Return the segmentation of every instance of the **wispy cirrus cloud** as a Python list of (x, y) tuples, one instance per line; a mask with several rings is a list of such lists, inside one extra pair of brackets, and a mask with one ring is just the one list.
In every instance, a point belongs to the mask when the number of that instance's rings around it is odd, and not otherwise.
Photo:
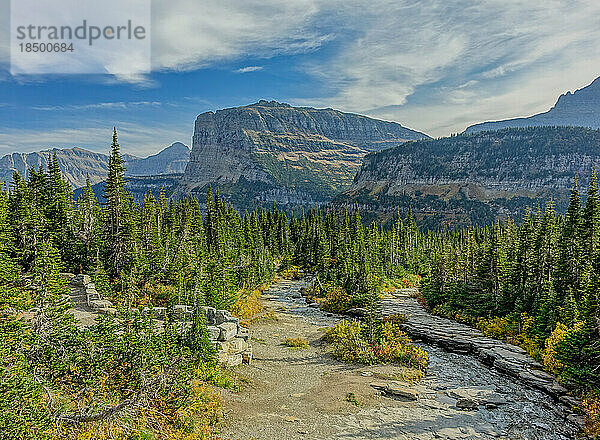
[(263, 70), (263, 67), (261, 66), (248, 66), (246, 67), (240, 68), (234, 71), (236, 73), (246, 73), (255, 72)]
[(114, 109), (126, 110), (128, 109), (144, 107), (160, 107), (163, 103), (156, 101), (135, 101), (133, 102), (105, 102), (85, 104), (76, 104), (60, 105), (40, 106), (36, 105), (29, 107), (33, 110), (40, 111), (82, 110), (91, 110)]
[[(336, 15), (337, 29), (351, 29), (349, 39), (339, 34), (340, 50), (326, 62), (308, 61), (304, 67), (323, 83), (328, 90), (316, 103), (394, 120), (425, 130), (434, 135), (443, 135), (462, 130), (468, 125), (482, 120), (524, 115), (547, 110), (561, 93), (568, 89), (580, 88), (600, 75), (600, 29), (597, 18), (600, 14), (600, 4), (596, 1), (577, 1), (555, 0), (550, 2), (511, 0), (460, 0), (449, 2), (444, 0), (402, 1), (373, 0), (368, 8), (361, 8), (363, 1), (351, 1), (341, 14)], [(296, 101), (303, 104), (315, 103), (315, 99), (309, 97)], [(334, 8), (342, 5), (333, 3)]]

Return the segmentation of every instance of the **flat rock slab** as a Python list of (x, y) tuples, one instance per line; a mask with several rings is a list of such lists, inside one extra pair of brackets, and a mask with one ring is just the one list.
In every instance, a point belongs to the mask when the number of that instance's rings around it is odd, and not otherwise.
[[(542, 371), (543, 366), (529, 355), (522, 348), (493, 339), (485, 336), (478, 330), (461, 323), (429, 314), (414, 297), (415, 289), (401, 289), (388, 295), (382, 302), (382, 314), (386, 316), (401, 313), (407, 317), (407, 321), (400, 326), (412, 337), (436, 344), (449, 351), (464, 354), (473, 354), (482, 362), (531, 386), (547, 393), (557, 400), (566, 395), (567, 390), (558, 383), (552, 375)], [(466, 395), (463, 399), (472, 399)], [(566, 403), (565, 398), (561, 402)]]
[[(266, 440), (280, 439), (293, 440), (361, 440), (378, 439), (411, 440), (455, 439), (502, 440), (571, 440), (575, 438), (576, 428), (562, 405), (556, 405), (547, 394), (524, 385), (518, 380), (484, 365), (474, 356), (462, 356), (428, 343), (419, 343), (430, 357), (426, 376), (416, 386), (401, 382), (395, 365), (364, 366), (343, 364), (331, 358), (328, 345), (319, 342), (324, 328), (337, 321), (315, 308), (309, 307), (303, 297), (299, 299), (294, 293), (307, 283), (283, 281), (263, 293), (262, 299), (269, 310), (278, 310), (277, 319), (253, 323), (251, 334), (261, 342), (254, 345), (254, 357), (250, 366), (243, 368), (243, 374), (251, 380), (252, 386), (244, 387), (241, 392), (222, 391), (229, 410), (221, 434), (223, 438)], [(387, 395), (383, 392), (391, 382), (418, 392), (418, 400), (408, 400)], [(281, 337), (302, 336), (311, 342), (309, 350), (290, 350), (280, 344)], [(457, 408), (458, 394), (491, 402), (471, 410)], [(506, 400), (507, 404), (493, 405), (497, 396)], [(350, 392), (354, 395), (359, 405), (347, 399)], [(372, 377), (361, 376), (364, 371), (374, 372)], [(455, 397), (449, 397), (445, 392), (455, 390)]]
[(406, 400), (413, 400), (411, 401), (417, 400), (419, 396), (418, 392), (412, 389), (405, 386), (400, 385), (396, 383), (391, 383), (386, 386), (387, 387), (383, 390), (386, 395), (388, 395)]

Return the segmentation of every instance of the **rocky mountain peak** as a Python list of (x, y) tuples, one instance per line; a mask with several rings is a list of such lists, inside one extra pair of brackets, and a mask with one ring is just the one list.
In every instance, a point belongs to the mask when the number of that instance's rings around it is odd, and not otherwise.
[(209, 184), (236, 185), (240, 182), (248, 183), (256, 189), (260, 183), (263, 198), (265, 192), (286, 198), (285, 191), (292, 191), (295, 197), (315, 199), (330, 195), (349, 185), (365, 154), (399, 144), (406, 141), (429, 138), (425, 134), (406, 128), (399, 124), (330, 109), (319, 109), (308, 107), (296, 107), (275, 101), (261, 100), (251, 105), (202, 113), (196, 118), (190, 162), (186, 168), (179, 193), (183, 194), (202, 189)]
[(579, 126), (593, 128), (600, 128), (600, 77), (594, 80), (591, 84), (574, 92), (569, 91), (561, 95), (557, 100), (554, 106), (546, 112), (527, 117), (497, 121), (480, 123), (471, 126), (466, 129), (466, 133), (473, 133), (488, 130), (495, 130), (514, 127), (555, 126)]

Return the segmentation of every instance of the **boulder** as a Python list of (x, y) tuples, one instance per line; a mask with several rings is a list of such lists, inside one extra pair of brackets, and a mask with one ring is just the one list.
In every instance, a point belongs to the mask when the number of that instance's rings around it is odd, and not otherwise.
[(207, 328), (210, 340), (218, 340), (221, 332), (221, 330), (219, 327), (213, 326), (207, 326)]
[(230, 354), (226, 352), (222, 351), (217, 354), (217, 359), (219, 362), (229, 366), (234, 366), (241, 365), (243, 361), (243, 359), (242, 354)]
[(76, 286), (83, 287), (87, 286), (91, 281), (91, 277), (88, 275), (82, 274), (78, 274), (71, 279), (71, 284)]
[(176, 319), (183, 320), (192, 320), (193, 318), (193, 314), (194, 312), (193, 307), (185, 305), (174, 305), (173, 308), (173, 312)]
[(235, 337), (229, 341), (230, 346), (230, 350), (234, 352), (240, 352), (245, 351), (248, 347), (248, 343), (241, 338)]
[(110, 301), (106, 300), (93, 300), (89, 302), (89, 306), (94, 310), (97, 310), (114, 308), (112, 303)]
[(166, 308), (164, 307), (156, 307), (150, 308), (146, 307), (142, 310), (144, 314), (150, 314), (153, 318), (157, 319), (161, 319), (164, 320), (166, 316)]
[(478, 404), (475, 400), (470, 399), (466, 398), (461, 398), (456, 402), (456, 406), (458, 409), (465, 410), (477, 410), (479, 405)]
[(248, 347), (242, 354), (242, 362), (245, 364), (250, 364), (252, 363), (253, 355), (252, 347), (248, 346)]
[(226, 341), (230, 339), (231, 339), (237, 335), (237, 324), (232, 322), (224, 322), (219, 325), (216, 327), (220, 328), (220, 334), (218, 340), (221, 341)]
[(225, 322), (234, 322), (239, 323), (239, 320), (231, 315), (229, 311), (225, 310), (216, 310), (215, 320), (217, 325), (221, 324)]
[(377, 390), (384, 391), (387, 387), (387, 383), (381, 382), (372, 382), (374, 383), (370, 383), (370, 386), (375, 389)]

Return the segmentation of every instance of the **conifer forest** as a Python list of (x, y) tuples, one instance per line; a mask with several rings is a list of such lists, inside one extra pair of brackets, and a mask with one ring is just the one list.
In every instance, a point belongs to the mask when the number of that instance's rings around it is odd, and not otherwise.
[[(309, 208), (296, 215), (274, 208), (240, 212), (209, 187), (205, 199), (187, 198), (172, 201), (162, 190), (157, 194), (147, 193), (140, 204), (125, 189), (124, 161), (114, 131), (103, 203), (99, 203), (89, 183), (76, 200), (54, 157), (48, 169), (31, 169), (26, 179), (16, 173), (11, 184), (0, 188), (0, 351), (2, 372), (0, 386), (0, 430), (3, 438), (156, 438), (211, 438), (223, 408), (213, 387), (239, 387), (228, 370), (217, 363), (215, 348), (210, 343), (202, 307), (230, 310), (236, 314), (277, 276), (314, 275), (306, 294), (318, 299), (323, 309), (340, 315), (355, 308), (375, 311), (382, 294), (401, 287), (419, 287), (421, 304), (432, 313), (475, 326), (486, 335), (521, 346), (586, 403), (589, 414), (600, 413), (597, 395), (600, 390), (600, 195), (596, 175), (583, 195), (574, 181), (569, 206), (564, 215), (556, 212), (550, 199), (543, 208), (529, 211), (519, 223), (509, 218), (484, 226), (430, 230), (419, 228), (411, 213), (396, 216), (392, 223), (364, 222), (359, 209)], [(98, 316), (94, 325), (80, 328), (69, 310), (64, 273), (89, 274), (99, 292), (115, 304), (119, 313)], [(190, 305), (195, 311), (192, 325), (182, 330), (168, 315), (160, 332), (143, 308), (168, 307), (176, 304)], [(369, 315), (367, 331), (373, 331), (374, 314)]]

